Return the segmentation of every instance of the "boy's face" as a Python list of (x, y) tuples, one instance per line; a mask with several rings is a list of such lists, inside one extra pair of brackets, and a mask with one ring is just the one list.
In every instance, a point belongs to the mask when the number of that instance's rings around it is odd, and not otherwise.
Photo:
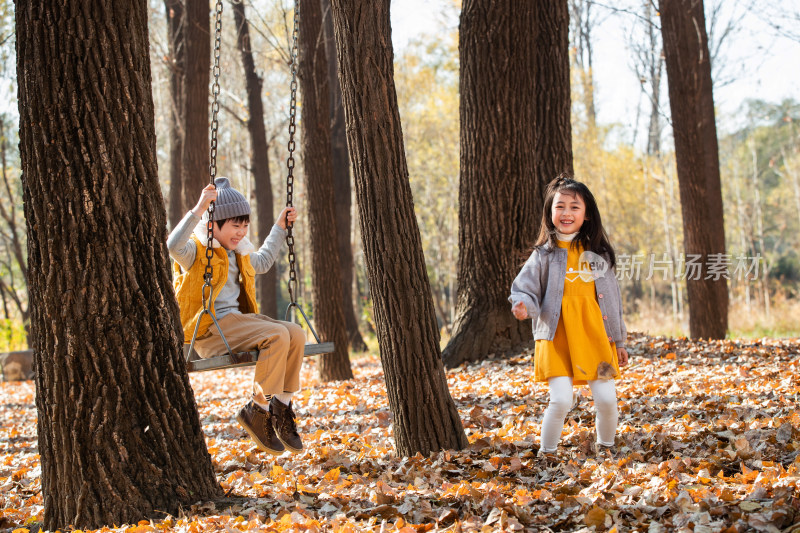
[(234, 250), (242, 239), (246, 236), (249, 228), (249, 222), (237, 222), (233, 220), (227, 220), (221, 229), (216, 221), (214, 221), (214, 236), (221, 245), (221, 246), (227, 250)]
[(551, 215), (552, 221), (557, 231), (563, 234), (572, 234), (577, 232), (581, 227), (585, 220), (586, 210), (585, 205), (581, 197), (577, 194), (563, 194), (559, 192), (554, 196)]

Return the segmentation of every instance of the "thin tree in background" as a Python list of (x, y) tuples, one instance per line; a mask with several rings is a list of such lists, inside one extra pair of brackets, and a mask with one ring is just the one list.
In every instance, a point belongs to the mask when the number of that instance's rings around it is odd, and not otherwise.
[(208, 0), (185, 0), (183, 32), (184, 62), (184, 76), (182, 88), (182, 106), (183, 140), (181, 165), (183, 196), (183, 214), (193, 207), (202, 189), (208, 184), (210, 159), (209, 120), (209, 91), (211, 50), (210, 25), (210, 13)]
[(656, 157), (660, 156), (662, 131), (661, 116), (663, 112), (661, 106), (662, 78), (664, 63), (661, 38), (655, 18), (658, 16), (653, 5), (649, 2), (644, 2), (641, 19), (644, 31), (644, 42), (632, 42), (631, 47), (634, 54), (634, 66), (637, 77), (640, 78), (642, 91), (650, 101), (650, 110), (647, 141), (647, 154)]
[[(7, 230), (0, 232), (0, 242), (6, 253), (6, 257), (0, 259), (0, 266), (4, 272), (0, 279), (0, 296), (4, 315), (7, 320), (15, 316), (19, 318), (24, 328), (27, 344), (31, 342), (29, 298), (27, 296), (27, 288), (24, 284), (27, 277), (27, 258), (24, 250), (26, 245), (21, 227), (23, 214), (18, 206), (19, 190), (16, 185), (12, 191), (12, 179), (9, 175), (8, 154), (9, 150), (7, 117), (0, 114), (0, 176), (2, 176), (2, 190), (5, 195), (5, 201), (0, 202), (0, 216)], [(13, 311), (9, 308), (11, 303)]]
[(168, 218), (170, 227), (175, 227), (187, 212), (183, 200), (182, 164), (183, 150), (183, 85), (185, 73), (184, 18), (183, 0), (164, 0), (167, 22), (168, 62), (170, 83), (169, 136), (169, 170), (170, 182), (168, 202)]
[(511, 313), (507, 298), (511, 284), (538, 232), (546, 184), (562, 171), (572, 171), (568, 34), (569, 18), (567, 0), (498, 4), (489, 0), (464, 0), (459, 30), (460, 72), (461, 160), (460, 165), (458, 295), (453, 335), (442, 354), (448, 367), (517, 349), (532, 338), (530, 321), (517, 321)]
[[(767, 255), (767, 249), (764, 236), (764, 217), (762, 208), (761, 191), (762, 186), (759, 177), (759, 170), (758, 149), (757, 151), (755, 140), (751, 137), (748, 142), (752, 165), (751, 168), (751, 189), (753, 194), (752, 213), (754, 228), (754, 244), (757, 244), (756, 250), (765, 256)], [(771, 268), (770, 261), (764, 256), (761, 270), (762, 274), (759, 281), (762, 289), (764, 304), (765, 317), (767, 321), (771, 321), (771, 301), (769, 291), (770, 272)]]
[(390, 0), (339, 0), (332, 2), (340, 80), (358, 204), (359, 221), (389, 403), (393, 415), (394, 441), (399, 455), (425, 454), (442, 449), (462, 449), (468, 444), (457, 410), (449, 392), (439, 349), (439, 335), (411, 193), (394, 81), (389, 8)]
[(356, 317), (353, 293), (354, 270), (353, 247), (351, 236), (352, 211), (350, 166), (341, 91), (338, 76), (338, 67), (333, 22), (330, 12), (330, 0), (320, 0), (323, 16), (323, 26), (327, 61), (330, 102), (330, 118), (335, 212), (339, 245), (339, 261), (341, 266), (343, 310), (351, 349), (359, 353), (365, 351), (367, 347), (359, 330), (359, 325)]
[(592, 31), (600, 24), (594, 11), (593, 13), (594, 0), (569, 0), (569, 16), (572, 34), (572, 41), (575, 53), (575, 63), (578, 68), (578, 74), (580, 86), (580, 100), (583, 105), (586, 116), (588, 130), (596, 136), (596, 110), (594, 94), (594, 82), (593, 61), (594, 63)]
[[(636, 38), (631, 37), (629, 46), (633, 54), (633, 69), (640, 82), (641, 94), (645, 96), (649, 105), (649, 118), (647, 132), (646, 154), (651, 157), (642, 159), (642, 170), (647, 180), (646, 187), (651, 183), (660, 190), (661, 224), (664, 234), (662, 257), (669, 258), (676, 273), (680, 266), (679, 248), (675, 242), (673, 224), (677, 204), (675, 199), (673, 173), (667, 170), (667, 158), (662, 153), (663, 122), (666, 113), (663, 107), (664, 56), (657, 9), (651, 2), (643, 2), (641, 11), (636, 20), (641, 27), (643, 33)], [(673, 276), (670, 282), (671, 307), (673, 320), (681, 320), (683, 312), (682, 285)], [(642, 280), (635, 278), (632, 282), (632, 290), (634, 294), (642, 290)], [(651, 306), (655, 304), (655, 287), (651, 282), (650, 287)], [(637, 119), (633, 140), (635, 145), (639, 124)], [(637, 118), (640, 111), (637, 105)]]
[(776, 170), (777, 174), (791, 183), (792, 187), (794, 203), (795, 213), (798, 219), (798, 227), (800, 227), (800, 171), (788, 155), (785, 147), (781, 147), (781, 157), (784, 167), (784, 172)]
[(38, 438), (45, 529), (88, 528), (127, 523), (166, 513), (175, 515), (193, 503), (221, 496), (205, 441), (182, 355), (183, 341), (166, 250), (166, 218), (158, 179), (147, 21), (148, 6), (146, 1), (75, 0), (17, 3), (16, 21), (22, 179), (28, 239), (30, 306), (33, 331)]
[(334, 206), (334, 179), (331, 161), (331, 149), (328, 77), (326, 50), (323, 35), (321, 10), (319, 0), (299, 0), (299, 69), (300, 85), (303, 101), (302, 140), (308, 200), (308, 213), (311, 242), (311, 262), (313, 285), (312, 294), (316, 327), (322, 339), (334, 342), (335, 350), (332, 354), (321, 355), (319, 361), (319, 376), (322, 381), (351, 379), (353, 375), (349, 361), (347, 330), (345, 324), (341, 294), (341, 278), (337, 227)]
[(711, 264), (719, 265), (726, 252), (718, 150), (710, 62), (703, 7), (703, 2), (695, 0), (662, 0), (660, 4), (663, 43), (666, 63), (678, 178), (683, 220), (685, 253), (699, 268), (687, 269), (687, 288), (690, 335), (695, 338), (724, 338), (727, 331), (728, 309), (728, 296), (726, 279), (708, 268)]
[[(249, 25), (246, 15), (244, 2), (236, 0), (232, 3), (237, 39), (237, 47), (240, 52), (245, 79), (249, 115), (247, 126), (250, 137), (250, 170), (253, 176), (257, 218), (256, 237), (259, 245), (266, 237), (272, 228), (274, 206), (269, 165), (269, 154), (264, 117), (262, 95), (262, 81), (256, 70), (251, 47)], [(266, 273), (257, 277), (257, 297), (261, 312), (272, 317), (277, 317), (277, 269), (272, 268)]]

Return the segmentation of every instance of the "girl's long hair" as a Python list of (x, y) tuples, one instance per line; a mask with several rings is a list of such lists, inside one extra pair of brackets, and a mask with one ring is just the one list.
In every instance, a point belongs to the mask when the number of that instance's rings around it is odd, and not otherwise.
[(583, 200), (586, 210), (585, 220), (571, 244), (571, 247), (581, 245), (584, 250), (593, 252), (601, 256), (606, 255), (609, 260), (611, 269), (615, 267), (616, 261), (615, 253), (603, 226), (597, 203), (593, 195), (586, 185), (574, 179), (567, 173), (562, 173), (549, 183), (545, 193), (545, 201), (539, 235), (534, 247), (538, 248), (546, 244), (553, 248), (557, 247), (557, 241), (556, 230), (552, 220), (552, 207), (555, 195), (559, 193), (570, 195), (577, 195)]

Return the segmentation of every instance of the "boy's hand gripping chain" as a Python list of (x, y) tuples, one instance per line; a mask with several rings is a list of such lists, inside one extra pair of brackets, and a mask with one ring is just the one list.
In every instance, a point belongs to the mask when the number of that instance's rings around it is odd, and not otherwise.
[[(219, 106), (218, 97), (220, 90), (219, 78), (221, 70), (220, 65), (221, 28), (223, 5), (222, 0), (217, 0), (215, 10), (215, 32), (214, 55), (212, 94), (213, 95), (212, 108), (210, 150), (210, 182), (215, 188), (217, 145), (218, 119)], [(206, 263), (204, 274), (204, 284), (202, 290), (202, 301), (203, 309), (198, 317), (187, 358), (191, 357), (201, 319), (204, 314), (209, 314), (221, 337), (230, 355), (234, 356), (211, 308), (212, 285), (213, 271), (211, 264), (213, 256), (213, 228), (215, 203), (213, 200), (209, 205), (208, 209)]]
[[(292, 46), (290, 53), (291, 81), (290, 85), (289, 132), (287, 167), (288, 171), (287, 178), (287, 194), (286, 207), (293, 207), (293, 184), (294, 180), (293, 171), (295, 164), (293, 155), (295, 148), (296, 117), (297, 81), (298, 32), (299, 26), (299, 0), (295, 0), (294, 12)], [(289, 222), (287, 213), (285, 223), (287, 230), (287, 237), (289, 269), (289, 279), (287, 285), (291, 304), (287, 310), (287, 316), (292, 306), (297, 306), (296, 293), (297, 284), (296, 265), (296, 257), (294, 249), (294, 240), (291, 223)]]
[[(218, 98), (220, 91), (219, 79), (220, 75), (221, 21), (223, 7), (222, 0), (217, 0), (215, 14), (215, 33), (214, 56), (212, 93), (213, 97), (212, 108), (210, 150), (210, 165), (209, 169), (210, 179), (210, 184), (215, 187), (217, 146), (218, 120), (219, 105)], [(203, 297), (203, 310), (210, 313), (211, 286), (213, 271), (211, 264), (213, 256), (213, 227), (215, 204), (213, 200), (209, 205), (208, 212), (206, 257), (207, 261), (204, 274)]]

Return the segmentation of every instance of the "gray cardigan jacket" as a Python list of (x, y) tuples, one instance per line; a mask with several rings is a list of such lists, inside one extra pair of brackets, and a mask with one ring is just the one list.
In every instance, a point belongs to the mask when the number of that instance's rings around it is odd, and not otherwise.
[[(535, 249), (512, 284), (509, 300), (513, 306), (520, 302), (524, 303), (534, 324), (533, 331), (535, 340), (553, 340), (560, 315), (566, 272), (568, 250), (563, 248), (552, 248), (548, 243)], [(627, 336), (627, 332), (622, 312), (621, 292), (614, 272), (609, 269), (595, 277), (596, 298), (602, 313), (605, 329), (610, 342), (614, 342), (617, 348), (624, 348)]]

